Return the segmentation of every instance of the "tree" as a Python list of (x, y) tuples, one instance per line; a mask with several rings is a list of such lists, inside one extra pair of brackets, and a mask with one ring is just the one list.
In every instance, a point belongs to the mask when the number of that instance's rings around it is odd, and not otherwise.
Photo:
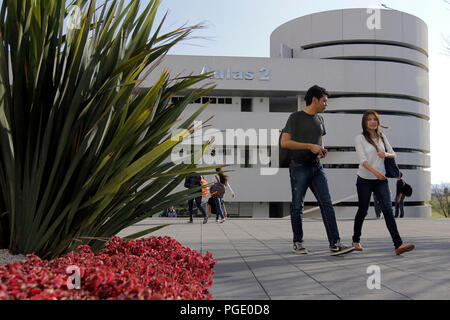
[[(95, 0), (54, 0), (50, 1), (30, 0), (4, 0), (1, 6), (0, 21), (0, 247), (8, 247), (12, 253), (33, 253), (45, 258), (51, 258), (72, 250), (81, 244), (90, 244), (94, 250), (101, 248), (104, 240), (173, 204), (193, 197), (192, 189), (172, 194), (175, 187), (188, 175), (199, 170), (192, 164), (175, 164), (170, 159), (171, 151), (182, 139), (194, 132), (193, 121), (208, 104), (202, 106), (181, 124), (178, 119), (185, 107), (208, 92), (212, 86), (192, 91), (191, 86), (208, 78), (210, 74), (173, 78), (164, 70), (150, 90), (143, 90), (140, 85), (171, 47), (190, 35), (199, 26), (181, 27), (165, 34), (159, 34), (164, 20), (155, 25), (155, 16), (160, 0), (150, 0), (148, 5), (139, 12), (141, 1), (106, 0), (97, 8)], [(174, 101), (171, 97), (181, 94), (185, 97)], [(140, 232), (130, 238), (144, 235)]]
[(449, 217), (450, 209), (450, 200), (449, 185), (447, 184), (442, 184), (440, 185), (433, 185), (432, 189), (433, 197), (436, 198), (440, 211), (447, 219)]

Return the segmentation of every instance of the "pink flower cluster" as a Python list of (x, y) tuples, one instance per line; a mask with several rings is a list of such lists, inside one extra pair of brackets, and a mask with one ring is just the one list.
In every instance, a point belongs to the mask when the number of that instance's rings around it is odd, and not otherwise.
[[(144, 300), (155, 299), (206, 300), (212, 299), (208, 287), (212, 286), (213, 268), (216, 262), (208, 251), (204, 256), (194, 250), (184, 247), (177, 241), (169, 237), (153, 237), (130, 241), (125, 241), (118, 237), (112, 237), (103, 250), (95, 254), (91, 250), (89, 246), (81, 246), (77, 248), (78, 252), (73, 252), (50, 261), (42, 260), (34, 255), (28, 255), (28, 261), (23, 261), (19, 263), (0, 265), (0, 299), (6, 299), (57, 300), (61, 299), (82, 300), (115, 299), (119, 300), (132, 299), (140, 299)], [(80, 286), (75, 286), (78, 280)]]

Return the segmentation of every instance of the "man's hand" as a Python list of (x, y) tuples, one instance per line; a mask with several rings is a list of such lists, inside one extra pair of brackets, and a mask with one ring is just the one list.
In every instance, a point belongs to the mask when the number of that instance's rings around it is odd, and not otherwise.
[(310, 150), (312, 153), (320, 156), (320, 158), (323, 158), (324, 156), (323, 150), (321, 146), (313, 144), (312, 144), (310, 148)]
[(327, 156), (328, 152), (326, 148), (322, 148), (322, 153), (323, 155), (319, 158), (325, 158)]

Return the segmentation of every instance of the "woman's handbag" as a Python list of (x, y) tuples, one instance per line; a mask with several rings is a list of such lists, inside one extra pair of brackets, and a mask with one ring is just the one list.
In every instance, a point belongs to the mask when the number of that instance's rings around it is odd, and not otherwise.
[(400, 172), (397, 164), (396, 163), (394, 158), (390, 158), (386, 157), (384, 159), (386, 174), (385, 176), (388, 178), (397, 178), (400, 176)]
[[(384, 160), (385, 169), (386, 173), (385, 176), (388, 178), (398, 178), (400, 175), (400, 171), (398, 166), (394, 158), (385, 157)], [(386, 145), (382, 136), (381, 137), (382, 141), (385, 146), (385, 150), (387, 150)]]

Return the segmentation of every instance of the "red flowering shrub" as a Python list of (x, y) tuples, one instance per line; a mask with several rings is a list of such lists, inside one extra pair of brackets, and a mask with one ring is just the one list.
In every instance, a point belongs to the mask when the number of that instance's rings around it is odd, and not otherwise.
[(73, 252), (50, 261), (42, 260), (34, 255), (28, 255), (28, 261), (4, 265), (0, 265), (0, 299), (75, 299), (80, 300), (115, 299), (163, 299), (204, 300), (212, 298), (208, 288), (212, 285), (213, 268), (216, 262), (208, 251), (204, 257), (194, 250), (184, 247), (177, 241), (169, 237), (153, 237), (130, 241), (125, 241), (118, 237), (112, 237), (103, 250), (95, 254), (91, 250), (89, 246), (81, 246), (77, 248), (78, 252)]

